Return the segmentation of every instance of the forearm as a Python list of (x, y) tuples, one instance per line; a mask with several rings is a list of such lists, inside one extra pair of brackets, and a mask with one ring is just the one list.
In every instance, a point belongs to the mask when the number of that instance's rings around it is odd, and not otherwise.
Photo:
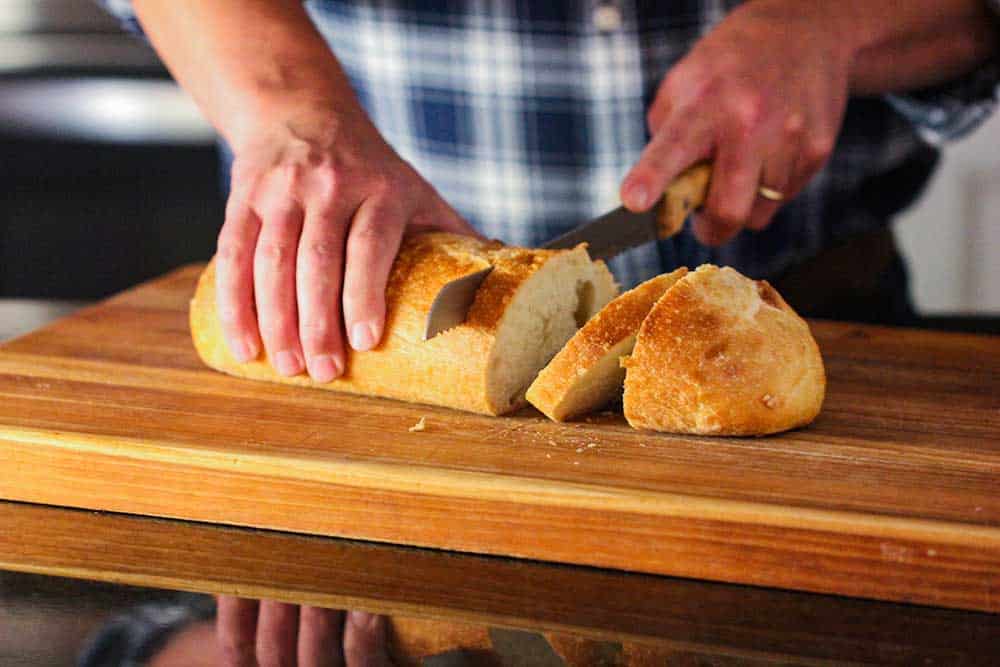
[(277, 110), (287, 117), (321, 108), (333, 113), (356, 114), (360, 108), (343, 71), (304, 10), (302, 3), (295, 0), (220, 0), (178, 3), (174, 0), (134, 0), (135, 11), (148, 37), (174, 76), (193, 97), (210, 121), (231, 144), (238, 145), (246, 141), (259, 119)]
[(850, 65), (849, 84), (851, 94), (871, 95), (912, 90), (941, 83), (970, 71), (990, 57), (998, 49), (996, 26), (984, 0), (898, 0), (880, 3), (876, 10), (870, 0), (754, 0), (741, 8), (766, 16), (770, 14), (787, 20), (790, 14), (797, 20), (817, 23), (833, 33)]

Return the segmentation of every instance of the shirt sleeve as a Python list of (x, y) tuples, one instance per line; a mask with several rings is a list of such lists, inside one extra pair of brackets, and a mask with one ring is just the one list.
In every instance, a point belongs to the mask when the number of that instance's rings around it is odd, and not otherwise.
[(142, 28), (134, 12), (131, 0), (96, 0), (97, 4), (101, 6), (108, 12), (118, 19), (123, 29), (137, 36), (144, 36)]
[(87, 641), (76, 662), (77, 667), (139, 666), (146, 665), (169, 640), (185, 628), (195, 623), (212, 619), (217, 614), (213, 596), (188, 593), (179, 593), (168, 598), (149, 602), (132, 608), (118, 615), (99, 629)]
[[(933, 145), (940, 145), (952, 140), (959, 139), (975, 129), (995, 111), (1000, 93), (1000, 56), (994, 55), (991, 59), (970, 73), (944, 84), (904, 94), (886, 95), (888, 102), (901, 114), (914, 124), (924, 139)], [(986, 0), (989, 7), (1000, 22), (1000, 0)]]

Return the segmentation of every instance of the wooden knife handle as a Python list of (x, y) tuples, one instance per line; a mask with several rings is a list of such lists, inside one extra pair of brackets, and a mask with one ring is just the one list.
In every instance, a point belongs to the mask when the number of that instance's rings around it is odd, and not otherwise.
[(680, 231), (685, 220), (692, 211), (702, 206), (707, 196), (713, 165), (709, 162), (701, 162), (690, 167), (675, 178), (667, 187), (657, 218), (658, 237), (662, 239), (670, 238)]
[[(707, 197), (713, 169), (712, 163), (706, 161), (695, 164), (684, 171), (668, 185), (657, 216), (658, 237), (662, 239), (670, 238), (680, 231), (686, 218), (690, 213), (703, 205)], [(782, 202), (785, 197), (782, 193), (768, 187), (760, 186), (758, 191), (761, 196), (771, 201)]]

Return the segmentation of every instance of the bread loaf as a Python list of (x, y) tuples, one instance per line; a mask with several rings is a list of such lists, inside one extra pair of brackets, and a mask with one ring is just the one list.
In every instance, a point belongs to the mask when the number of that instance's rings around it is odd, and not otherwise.
[(564, 421), (595, 410), (621, 396), (625, 372), (619, 362), (622, 357), (631, 354), (640, 326), (652, 307), (669, 288), (687, 273), (686, 267), (655, 277), (624, 293), (613, 300), (583, 326), (541, 372), (529, 388), (526, 395), (528, 401), (554, 421)]
[[(582, 324), (617, 294), (617, 286), (603, 262), (591, 262), (584, 245), (570, 250), (531, 250), (445, 233), (426, 233), (407, 236), (393, 266), (386, 291), (387, 313), (385, 334), (379, 347), (367, 352), (348, 351), (345, 375), (327, 384), (318, 384), (304, 374), (286, 379), (273, 371), (265, 355), (244, 365), (236, 361), (227, 349), (217, 315), (213, 261), (201, 275), (190, 309), (190, 323), (196, 351), (208, 366), (235, 376), (446, 406), (491, 415), (505, 414), (523, 405), (525, 391), (538, 372)], [(422, 332), (431, 302), (443, 284), (491, 265), (495, 267), (479, 289), (465, 323), (424, 342)]]
[(808, 326), (767, 282), (750, 280), (732, 269), (705, 265), (676, 282), (653, 307), (639, 329), (633, 354), (623, 362), (626, 368), (623, 402), (626, 419), (635, 428), (681, 433), (721, 435), (765, 435), (810, 423), (819, 413), (825, 394), (825, 373), (819, 350)]

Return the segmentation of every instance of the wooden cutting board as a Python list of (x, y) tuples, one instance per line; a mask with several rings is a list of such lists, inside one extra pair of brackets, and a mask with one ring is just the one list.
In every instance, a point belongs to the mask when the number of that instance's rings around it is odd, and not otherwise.
[[(492, 418), (436, 408), (235, 379), (202, 367), (188, 338), (186, 308), (200, 267), (192, 265), (0, 347), (0, 498), (365, 539), (690, 577), (1000, 612), (1000, 338), (816, 322), (813, 327), (827, 363), (829, 390), (823, 413), (810, 428), (758, 440), (685, 437), (634, 431), (615, 413), (574, 424), (552, 424), (530, 409), (509, 418)], [(425, 430), (409, 430), (423, 417)]]

